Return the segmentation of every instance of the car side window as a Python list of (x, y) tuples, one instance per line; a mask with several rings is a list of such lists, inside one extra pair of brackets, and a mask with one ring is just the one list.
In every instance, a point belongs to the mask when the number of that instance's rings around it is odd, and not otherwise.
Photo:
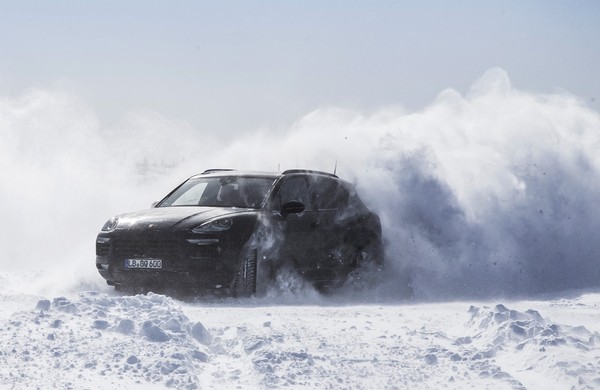
[(301, 201), (309, 210), (310, 200), (308, 188), (308, 184), (304, 176), (297, 176), (289, 178), (283, 182), (276, 196), (273, 206), (273, 210), (279, 211), (284, 204), (290, 201)]
[(307, 211), (319, 211), (338, 210), (346, 208), (350, 197), (348, 192), (338, 181), (323, 177), (301, 176), (295, 176), (287, 179), (281, 186), (274, 200), (273, 206), (273, 210), (280, 211), (283, 204), (292, 200), (302, 202), (305, 206)]

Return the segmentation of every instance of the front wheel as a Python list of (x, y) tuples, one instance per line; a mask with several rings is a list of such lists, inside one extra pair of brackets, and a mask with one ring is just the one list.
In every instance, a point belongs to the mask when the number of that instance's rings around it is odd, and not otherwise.
[(241, 255), (240, 262), (233, 286), (233, 295), (237, 297), (246, 297), (254, 295), (256, 292), (257, 260), (257, 249), (245, 249)]

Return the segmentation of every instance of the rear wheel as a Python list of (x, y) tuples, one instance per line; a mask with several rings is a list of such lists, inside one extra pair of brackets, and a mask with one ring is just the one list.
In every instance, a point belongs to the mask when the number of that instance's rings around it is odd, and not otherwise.
[(256, 292), (257, 260), (257, 253), (256, 249), (246, 249), (242, 253), (238, 270), (235, 279), (233, 287), (233, 294), (238, 297), (246, 297), (254, 295)]
[(376, 283), (373, 283), (374, 276), (382, 269), (383, 259), (383, 247), (380, 240), (375, 236), (365, 238), (366, 235), (357, 239), (355, 236), (348, 236), (336, 247), (330, 255), (330, 258), (336, 261), (337, 268), (336, 271), (332, 272), (326, 280), (318, 280), (313, 283), (316, 289), (322, 293), (328, 293), (339, 289), (345, 285), (350, 284), (356, 288), (363, 288)]
[(371, 270), (380, 270), (383, 265), (383, 254), (384, 256), (383, 246), (380, 240), (375, 237), (373, 237), (368, 240), (366, 244), (358, 248), (356, 255), (356, 268), (367, 268)]
[(376, 237), (372, 237), (362, 245), (356, 249), (354, 266), (351, 272), (349, 273), (347, 282), (356, 289), (373, 288), (379, 283), (383, 266), (383, 262), (384, 252), (382, 242)]

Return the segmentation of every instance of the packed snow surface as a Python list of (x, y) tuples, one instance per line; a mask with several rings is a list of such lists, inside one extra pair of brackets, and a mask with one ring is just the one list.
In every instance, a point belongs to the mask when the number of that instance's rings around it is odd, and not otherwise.
[(5, 388), (71, 388), (76, 389), (153, 388), (212, 389), (235, 388), (341, 388), (364, 389), (442, 388), (513, 389), (591, 389), (600, 387), (600, 294), (581, 295), (573, 298), (535, 301), (434, 303), (352, 304), (331, 298), (312, 298), (312, 304), (302, 304), (300, 297), (289, 297), (278, 304), (271, 298), (180, 301), (160, 294), (122, 296), (112, 292), (80, 292), (69, 296), (41, 297), (4, 290), (0, 297), (3, 303), (0, 320), (0, 387)]

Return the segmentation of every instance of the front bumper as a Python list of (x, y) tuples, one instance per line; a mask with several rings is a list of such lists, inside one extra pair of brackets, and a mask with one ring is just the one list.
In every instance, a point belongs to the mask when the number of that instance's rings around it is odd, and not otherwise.
[[(190, 286), (210, 289), (228, 286), (232, 283), (240, 250), (237, 244), (221, 237), (178, 234), (163, 232), (140, 233), (120, 231), (122, 232), (99, 233), (96, 242), (96, 269), (109, 285), (133, 287), (175, 287)], [(162, 269), (131, 269), (124, 267), (127, 259), (162, 259)]]

